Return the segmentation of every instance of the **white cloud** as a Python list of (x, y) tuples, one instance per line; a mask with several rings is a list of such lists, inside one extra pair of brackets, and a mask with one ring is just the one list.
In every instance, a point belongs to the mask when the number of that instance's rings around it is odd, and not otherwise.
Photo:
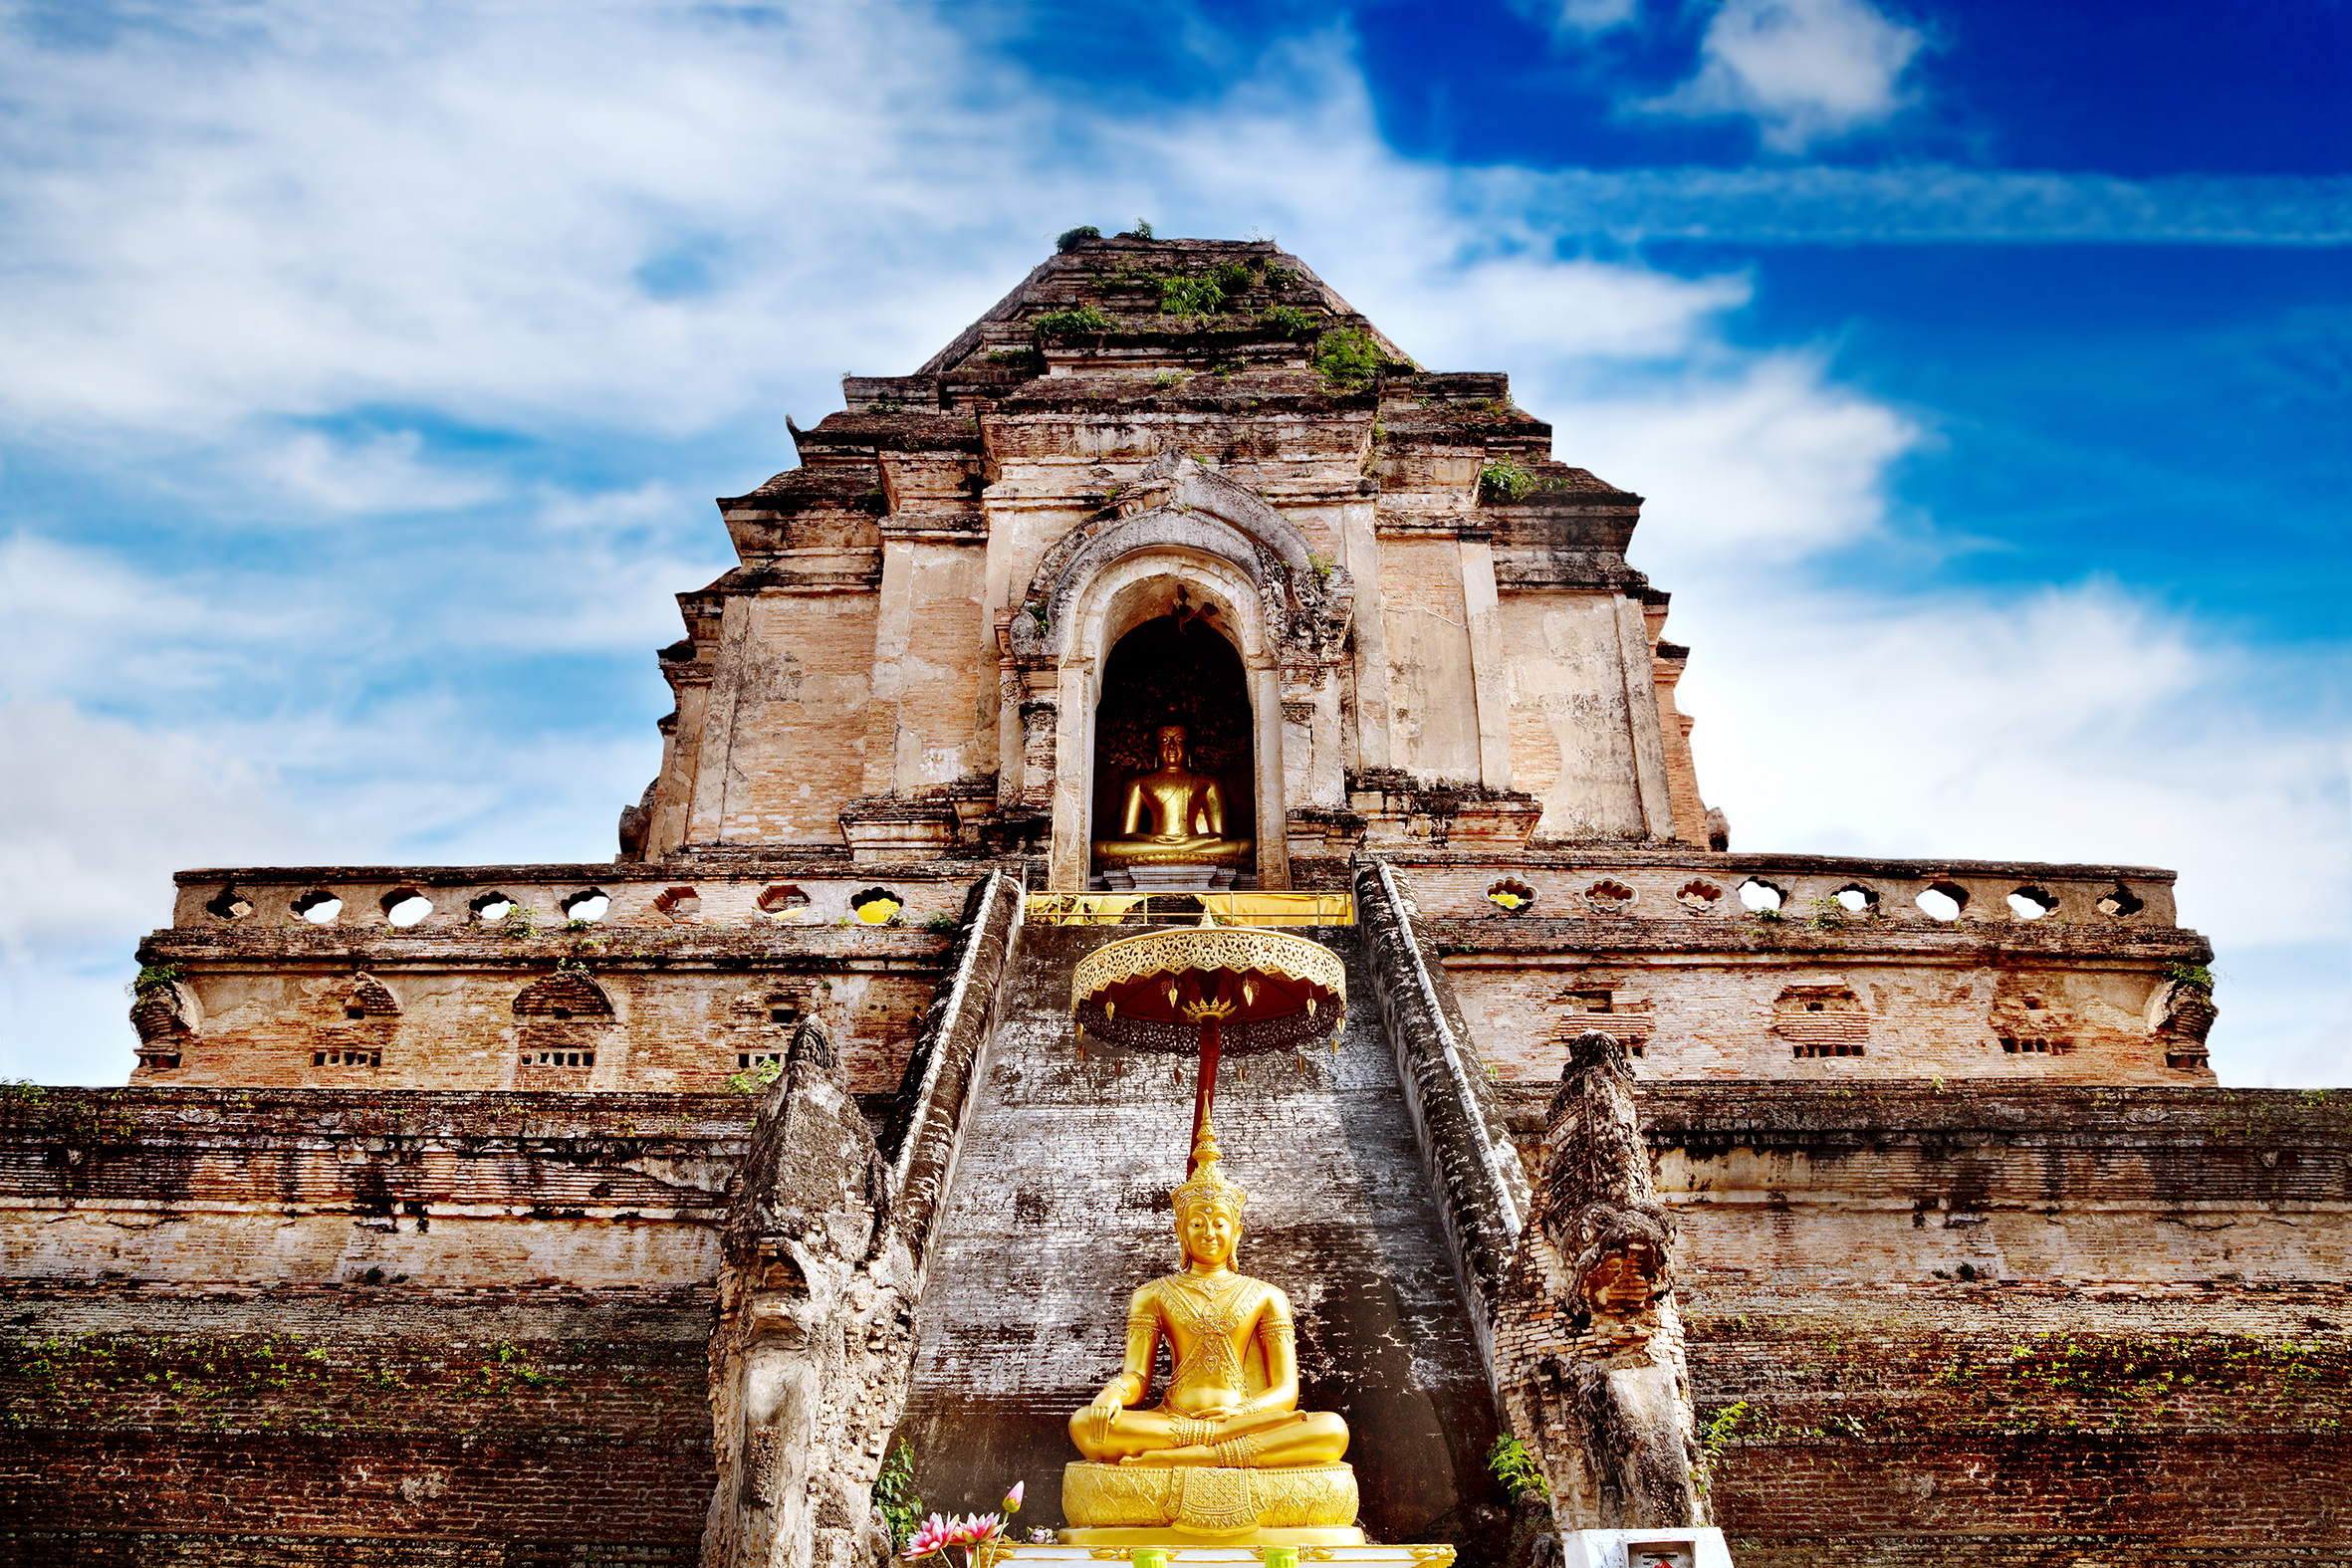
[(1737, 576), (1866, 538), (1884, 522), (1886, 467), (1916, 446), (1922, 435), (1908, 417), (1830, 381), (1817, 355), (1781, 350), (1731, 358), (1703, 355), (1678, 374), (1654, 379), (1564, 386), (1544, 401), (1559, 433), (1557, 445), (1606, 479), (1654, 498), (1646, 513), (1644, 544), (1662, 583), (1675, 587), (1718, 576)]
[(275, 449), (257, 453), (255, 478), (278, 487), (296, 506), (336, 513), (392, 513), (452, 510), (479, 504), (499, 494), (501, 482), (481, 474), (469, 475), (422, 460), (423, 438), (413, 430), (373, 433), (357, 440), (338, 441), (316, 431), (297, 432)]
[[(189, 41), (186, 30), (123, 30), (109, 49), (0, 51), (0, 88), (17, 112), (12, 197), (0, 227), (16, 269), (0, 321), (11, 369), (0, 404), (20, 426), (78, 428), (92, 421), (207, 434), (256, 411), (302, 416), (365, 403), (426, 403), (461, 418), (539, 420), (580, 414), (669, 432), (706, 422), (788, 361), (837, 366), (858, 349), (919, 356), (918, 341), (959, 325), (873, 302), (849, 321), (823, 307), (854, 281), (922, 269), (1001, 277), (1029, 248), (967, 202), (1026, 158), (1024, 113), (989, 98), (989, 75), (914, 9), (815, 5), (738, 20), (665, 8), (375, 9), (323, 23), (305, 6), (239, 7), (237, 39)], [(638, 282), (638, 270), (700, 234), (724, 238), (710, 290), (657, 300)]]
[(1731, 811), (1742, 847), (1824, 848), (1856, 853), (2166, 865), (2180, 869), (2185, 918), (2231, 941), (2263, 945), (2352, 932), (2337, 892), (2352, 863), (2343, 761), (2335, 739), (2306, 732), (2303, 713), (2261, 714), (2243, 700), (2262, 678), (2209, 631), (2109, 585), (1899, 599), (1753, 577), (1746, 585), (1714, 580), (1678, 593), (1677, 616), (1746, 627), (1736, 645), (1700, 648), (1684, 687), (1708, 791)]
[(119, 1082), (133, 1064), (119, 987), (136, 968), (131, 953), (139, 932), (168, 923), (173, 869), (207, 863), (309, 858), (320, 848), (265, 771), (214, 739), (174, 734), (85, 713), (65, 701), (0, 702), (0, 727), (16, 765), (0, 771), (0, 819), (8, 824), (0, 862), (0, 1077), (31, 1076), (43, 1081)]
[[(1367, 311), (1399, 344), (1431, 366), (1479, 364), (1498, 367), (1527, 359), (1531, 348), (1543, 359), (1589, 362), (1680, 359), (1711, 340), (1715, 317), (1747, 303), (1752, 292), (1746, 278), (1727, 275), (1688, 280), (1632, 267), (1523, 253), (1470, 259), (1446, 254), (1421, 255), (1399, 246), (1386, 255), (1389, 265), (1351, 285), (1350, 302)], [(1351, 273), (1383, 258), (1348, 257)]]
[(208, 712), (187, 728), (93, 715), (63, 701), (0, 701), (0, 729), (15, 765), (0, 776), (0, 1076), (55, 1082), (119, 1082), (133, 1065), (122, 986), (136, 968), (132, 953), (141, 934), (170, 923), (174, 871), (192, 867), (284, 864), (590, 860), (610, 855), (616, 804), (641, 787), (649, 747), (529, 734), (492, 740), (426, 703), (361, 719), (329, 713), (241, 726)]
[(1891, 21), (1864, 0), (1725, 0), (1702, 35), (1700, 71), (1670, 94), (1640, 106), (1648, 112), (1691, 116), (1746, 115), (1755, 118), (1765, 146), (1793, 153), (1890, 116), (1906, 102), (1897, 84), (1924, 41), (1918, 32)]

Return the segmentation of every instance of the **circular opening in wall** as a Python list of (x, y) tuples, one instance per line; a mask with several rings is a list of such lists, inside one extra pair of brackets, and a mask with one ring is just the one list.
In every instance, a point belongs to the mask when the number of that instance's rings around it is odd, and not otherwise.
[(1589, 886), (1582, 895), (1594, 910), (1601, 912), (1621, 911), (1629, 907), (1635, 901), (1635, 890), (1629, 886), (1613, 879), (1604, 878)]
[(389, 925), (398, 928), (413, 927), (433, 912), (433, 906), (426, 896), (414, 888), (401, 888), (385, 895), (379, 902)]
[(292, 911), (300, 919), (318, 925), (328, 925), (336, 922), (343, 906), (341, 898), (325, 890), (312, 890), (293, 900)]
[(1875, 911), (1880, 898), (1876, 891), (1857, 883), (1851, 883), (1838, 889), (1831, 895), (1832, 899), (1850, 913), (1859, 914)]
[(1704, 879), (1694, 879), (1683, 885), (1677, 892), (1676, 898), (1686, 909), (1694, 913), (1706, 913), (1716, 909), (1724, 895), (1723, 888)]
[(810, 896), (798, 885), (772, 885), (762, 892), (757, 901), (757, 907), (761, 912), (772, 916), (781, 915), (793, 910), (807, 908), (811, 902)]
[(1743, 906), (1751, 911), (1780, 911), (1786, 899), (1785, 890), (1773, 884), (1753, 877), (1740, 884), (1738, 895)]
[(473, 899), (468, 906), (472, 919), (482, 923), (496, 923), (505, 921), (520, 908), (515, 900), (502, 892), (492, 891)]
[(849, 906), (858, 921), (871, 925), (887, 924), (904, 906), (904, 900), (892, 890), (880, 887), (873, 887), (855, 891), (849, 898)]
[(591, 922), (601, 920), (609, 909), (609, 895), (595, 887), (569, 895), (560, 905), (568, 920)]
[(250, 901), (238, 893), (232, 884), (224, 888), (204, 906), (208, 913), (221, 920), (239, 920), (251, 914), (253, 906)]
[(1531, 886), (1516, 878), (1506, 877), (1495, 882), (1486, 890), (1485, 897), (1508, 915), (1522, 912), (1535, 901), (1537, 894)]
[(1950, 882), (1938, 882), (1918, 894), (1915, 900), (1916, 905), (1932, 919), (1941, 923), (1957, 921), (1969, 901), (1967, 891)]
[(2096, 906), (2101, 913), (2114, 918), (2129, 918), (2145, 908), (2144, 903), (2120, 883), (2113, 890), (2096, 901)]
[(2049, 891), (2037, 886), (2019, 887), (2007, 895), (2005, 900), (2013, 915), (2021, 922), (2042, 919), (2057, 910), (2057, 900)]

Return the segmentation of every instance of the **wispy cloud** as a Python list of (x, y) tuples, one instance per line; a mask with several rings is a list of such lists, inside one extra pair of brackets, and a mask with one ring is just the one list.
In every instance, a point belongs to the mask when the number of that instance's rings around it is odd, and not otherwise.
[(1587, 35), (1604, 32), (1623, 26), (1636, 18), (1639, 0), (1551, 0), (1547, 5), (1531, 0), (1518, 0), (1517, 9), (1544, 17), (1560, 32), (1571, 35)]
[(1784, 168), (1523, 171), (1474, 171), (1461, 176), (1463, 200), (1529, 226), (1564, 235), (1606, 235), (1625, 241), (1666, 238), (1756, 242), (2174, 243), (2320, 246), (2352, 245), (2352, 177), (2174, 177), (2137, 181), (2091, 174), (1974, 170), (1936, 165), (1864, 170), (1810, 165)]
[(477, 505), (501, 493), (502, 480), (486, 475), (469, 476), (423, 460), (423, 436), (412, 430), (370, 433), (353, 440), (339, 440), (317, 431), (295, 432), (278, 447), (256, 453), (254, 478), (277, 486), (294, 509), (336, 514), (446, 511)]

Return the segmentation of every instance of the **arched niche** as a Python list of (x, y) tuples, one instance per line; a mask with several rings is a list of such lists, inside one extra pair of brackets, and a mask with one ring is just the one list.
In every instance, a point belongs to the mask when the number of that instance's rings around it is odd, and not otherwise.
[(1239, 661), (1251, 735), (1248, 759), (1249, 816), (1240, 819), (1229, 800), (1228, 835), (1256, 840), (1258, 886), (1272, 889), (1289, 887), (1283, 796), (1280, 677), (1267, 635), (1263, 605), (1255, 582), (1237, 563), (1205, 551), (1151, 545), (1106, 563), (1063, 599), (1057, 724), (1052, 874), (1054, 887), (1082, 888), (1091, 883), (1091, 841), (1116, 834), (1115, 801), (1098, 816), (1097, 723), (1112, 651), (1135, 630), (1186, 608), (1185, 621), (1228, 643)]
[[(1159, 767), (1159, 735), (1166, 726), (1182, 726), (1188, 735), (1188, 767), (1217, 781), (1224, 807), (1223, 833), (1238, 840), (1256, 837), (1255, 728), (1246, 669), (1238, 646), (1216, 623), (1224, 617), (1213, 607), (1196, 603), (1179, 579), (1169, 611), (1140, 621), (1111, 641), (1097, 690), (1091, 810), (1096, 840), (1118, 837), (1125, 829), (1124, 807), (1130, 781)], [(1094, 856), (1088, 870), (1099, 875), (1106, 867)]]
[(1262, 498), (1172, 451), (1152, 461), (1119, 515), (1071, 529), (1042, 555), (1022, 599), (1034, 614), (1016, 617), (1007, 628), (1015, 654), (1066, 660), (1084, 656), (1082, 633), (1089, 605), (1099, 603), (1102, 579), (1136, 556), (1160, 556), (1202, 563), (1211, 591), (1227, 592), (1265, 606), (1279, 618), (1279, 626), (1259, 626), (1260, 641), (1278, 662), (1314, 661), (1340, 649), (1352, 617), (1354, 583), (1342, 564), (1317, 559), (1306, 537)]

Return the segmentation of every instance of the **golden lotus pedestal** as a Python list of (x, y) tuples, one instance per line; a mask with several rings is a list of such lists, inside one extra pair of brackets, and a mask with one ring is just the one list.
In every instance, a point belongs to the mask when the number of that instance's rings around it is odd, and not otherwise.
[(1349, 1546), (1363, 1544), (1363, 1532), (1355, 1526), (1359, 1495), (1352, 1467), (1345, 1463), (1276, 1468), (1094, 1463), (1081, 1461), (1064, 1466), (1062, 1510), (1070, 1526), (1059, 1537), (1066, 1544), (1096, 1546), (1242, 1545), (1247, 1546)]

